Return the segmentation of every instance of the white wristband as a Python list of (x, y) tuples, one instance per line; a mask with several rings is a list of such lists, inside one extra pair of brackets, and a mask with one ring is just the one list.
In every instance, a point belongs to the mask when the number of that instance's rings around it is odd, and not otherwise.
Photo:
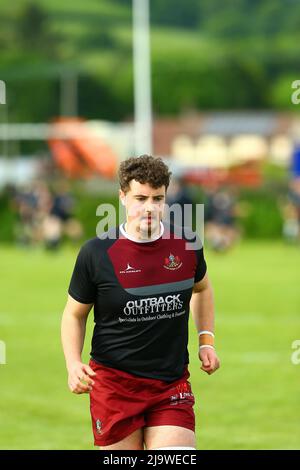
[(214, 339), (215, 336), (213, 335), (215, 334), (210, 331), (202, 330), (204, 331), (200, 331), (198, 334), (199, 336), (205, 334), (211, 335)]
[(215, 350), (214, 346), (210, 345), (201, 345), (200, 347), (199, 345), (199, 350), (203, 348), (209, 348)]

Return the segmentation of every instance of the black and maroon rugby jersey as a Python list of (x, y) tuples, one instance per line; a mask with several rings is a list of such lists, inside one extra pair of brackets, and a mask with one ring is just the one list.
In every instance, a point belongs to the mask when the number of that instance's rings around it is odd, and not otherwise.
[(75, 300), (82, 303), (94, 303), (94, 327), (91, 356), (96, 362), (140, 376), (158, 379), (169, 382), (179, 379), (183, 374), (185, 364), (189, 363), (188, 346), (188, 332), (189, 304), (194, 283), (202, 279), (207, 271), (201, 243), (189, 250), (191, 236), (174, 234), (174, 227), (161, 222), (161, 234), (155, 241), (135, 241), (124, 231), (124, 224), (112, 229), (101, 236), (90, 240), (83, 245), (78, 255), (68, 291)]

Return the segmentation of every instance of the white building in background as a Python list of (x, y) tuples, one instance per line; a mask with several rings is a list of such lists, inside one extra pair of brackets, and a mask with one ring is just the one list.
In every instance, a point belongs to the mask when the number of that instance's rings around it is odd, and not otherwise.
[(293, 130), (298, 119), (293, 116), (274, 113), (225, 113), (209, 113), (202, 115), (194, 115), (187, 123), (181, 122), (182, 132), (178, 131), (173, 137), (171, 144), (170, 154), (182, 164), (194, 166), (201, 165), (210, 168), (224, 168), (245, 162), (266, 160), (278, 165), (289, 166), (295, 142), (295, 134)]

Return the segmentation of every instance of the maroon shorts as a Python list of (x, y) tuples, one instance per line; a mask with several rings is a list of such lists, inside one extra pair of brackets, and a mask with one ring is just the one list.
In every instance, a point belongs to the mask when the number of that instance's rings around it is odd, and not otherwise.
[(118, 442), (139, 428), (151, 426), (170, 425), (180, 426), (195, 431), (195, 417), (193, 407), (195, 402), (190, 383), (188, 379), (190, 375), (186, 366), (183, 376), (179, 379), (170, 383), (155, 379), (141, 377), (116, 369), (104, 366), (90, 359), (90, 366), (97, 374), (93, 378), (95, 384), (90, 395), (90, 406), (95, 446), (107, 446)]

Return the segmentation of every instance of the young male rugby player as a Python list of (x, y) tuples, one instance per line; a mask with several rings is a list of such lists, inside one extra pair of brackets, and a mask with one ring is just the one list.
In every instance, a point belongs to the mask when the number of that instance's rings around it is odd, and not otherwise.
[[(119, 196), (126, 209), (126, 222), (102, 235), (86, 242), (82, 247), (78, 255), (68, 291), (69, 295), (62, 319), (62, 341), (68, 374), (68, 386), (74, 394), (90, 393), (90, 406), (95, 445), (105, 450), (196, 449), (195, 434), (194, 398), (189, 380), (188, 321), (190, 306), (199, 336), (199, 358), (202, 363), (201, 369), (211, 375), (220, 365), (214, 347), (214, 317), (212, 288), (208, 278), (202, 245), (192, 245), (185, 235), (178, 236), (173, 226), (162, 222), (166, 194), (171, 174), (161, 159), (145, 155), (137, 158), (131, 158), (121, 163), (119, 171), (120, 188)], [(87, 316), (94, 306), (94, 328), (90, 364), (82, 363), (81, 355), (84, 342)]]

